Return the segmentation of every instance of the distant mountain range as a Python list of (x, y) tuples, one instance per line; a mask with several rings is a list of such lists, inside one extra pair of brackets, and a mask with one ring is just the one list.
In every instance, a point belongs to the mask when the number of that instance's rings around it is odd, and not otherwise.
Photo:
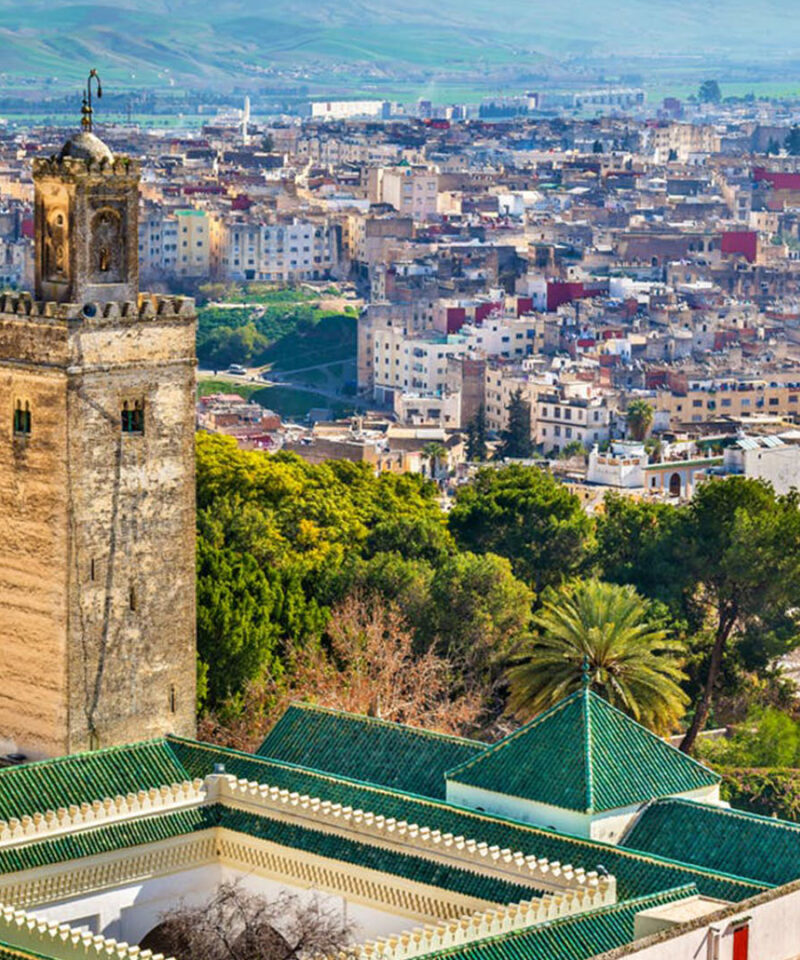
[(0, 0), (0, 73), (73, 80), (85, 74), (86, 65), (96, 65), (109, 76), (139, 84), (174, 78), (177, 83), (205, 86), (239, 77), (258, 77), (264, 70), (299, 71), (330, 64), (341, 73), (349, 64), (374, 68), (475, 71), (516, 64), (535, 64), (549, 57), (696, 57), (700, 68), (706, 58), (765, 63), (794, 58), (800, 36), (800, 20), (790, 0), (624, 0), (435, 0), (406, 0), (400, 3), (378, 0), (278, 0), (268, 3), (251, 0), (124, 0), (118, 4), (46, 0)]

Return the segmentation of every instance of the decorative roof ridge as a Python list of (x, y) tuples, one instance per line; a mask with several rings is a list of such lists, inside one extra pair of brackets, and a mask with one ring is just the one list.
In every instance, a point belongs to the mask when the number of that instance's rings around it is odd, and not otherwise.
[(0, 819), (0, 849), (6, 846), (50, 838), (55, 835), (86, 828), (106, 825), (131, 817), (171, 811), (189, 806), (197, 806), (206, 800), (206, 792), (203, 779), (173, 783), (156, 788), (81, 803), (34, 813), (5, 821)]
[[(405, 960), (490, 939), (496, 940), (534, 926), (614, 907), (617, 903), (607, 891), (568, 891), (563, 894), (546, 894), (541, 897), (465, 915), (456, 919), (422, 927), (417, 927), (358, 945), (339, 955), (342, 960), (352, 957), (370, 960)], [(587, 894), (589, 899), (598, 901), (586, 906)]]
[[(574, 914), (547, 919), (538, 924), (529, 925), (545, 928), (564, 925), (568, 923), (581, 923), (590, 921), (599, 915), (608, 915), (640, 905), (649, 905), (654, 903), (671, 902), (667, 897), (675, 900), (698, 895), (697, 884), (689, 883), (672, 888), (616, 902), (612, 904), (602, 905)], [(526, 927), (521, 927), (485, 937), (477, 938), (470, 942), (469, 947), (487, 943), (500, 943), (523, 932)], [(434, 952), (426, 956), (446, 957), (452, 948)]]
[(486, 757), (522, 736), (550, 717), (555, 715), (566, 707), (583, 694), (583, 690), (579, 689), (552, 705), (522, 726), (494, 743), (487, 746), (484, 751), (445, 772), (445, 777), (449, 779), (452, 775), (470, 767)]
[(591, 688), (585, 684), (582, 690), (582, 705), (585, 765), (584, 769), (585, 779), (585, 813), (592, 813), (594, 805), (594, 781), (593, 770), (592, 713), (590, 696)]
[(380, 726), (392, 729), (408, 730), (416, 735), (484, 748), (490, 745), (480, 741), (458, 735), (436, 730), (419, 727), (413, 725), (357, 713), (313, 703), (307, 701), (293, 700), (287, 709), (294, 707), (311, 712), (319, 712), (341, 717), (370, 725)]
[(67, 924), (47, 920), (11, 906), (0, 903), (0, 940), (6, 943), (5, 937), (12, 941), (8, 944), (15, 949), (41, 951), (41, 956), (58, 956), (59, 960), (79, 960), (103, 956), (120, 960), (165, 960), (164, 954), (154, 954), (137, 946), (73, 928)]
[(256, 813), (264, 810), (283, 811), (292, 807), (297, 810), (296, 816), (350, 833), (399, 845), (405, 845), (417, 852), (435, 853), (458, 865), (466, 867), (494, 868), (508, 878), (534, 884), (545, 884), (561, 893), (565, 889), (577, 890), (595, 888), (616, 890), (616, 879), (612, 876), (599, 876), (597, 872), (536, 856), (460, 835), (456, 835), (339, 803), (335, 803), (283, 788), (220, 773), (206, 777), (207, 804), (217, 802), (227, 806), (237, 802)]

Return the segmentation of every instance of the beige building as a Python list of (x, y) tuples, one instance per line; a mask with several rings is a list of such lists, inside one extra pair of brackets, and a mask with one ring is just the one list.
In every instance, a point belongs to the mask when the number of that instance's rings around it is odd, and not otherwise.
[(416, 221), (424, 221), (437, 212), (437, 174), (424, 166), (402, 164), (394, 167), (380, 167), (370, 171), (370, 199), (374, 202), (391, 204), (400, 214), (411, 217)]
[(175, 261), (175, 272), (178, 276), (190, 278), (209, 278), (211, 271), (211, 234), (210, 217), (206, 211), (193, 209), (176, 210), (177, 224), (177, 255)]
[(36, 756), (68, 753), (174, 732), (194, 731), (195, 688), (194, 425), (195, 312), (190, 300), (139, 295), (137, 258), (138, 164), (113, 155), (92, 133), (81, 133), (66, 143), (59, 157), (35, 160), (37, 262), (34, 294), (4, 299), (0, 309), (0, 514), (3, 518), (3, 540), (0, 550), (0, 647), (4, 654), (0, 690), (0, 741), (6, 750)]

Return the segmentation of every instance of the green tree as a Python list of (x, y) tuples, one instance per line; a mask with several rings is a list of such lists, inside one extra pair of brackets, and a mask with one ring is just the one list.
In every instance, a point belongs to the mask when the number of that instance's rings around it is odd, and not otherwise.
[(642, 442), (646, 439), (653, 421), (654, 411), (652, 406), (643, 398), (636, 398), (629, 402), (626, 413), (626, 421), (628, 432), (633, 440)]
[(597, 138), (593, 143), (592, 149), (593, 153), (598, 154), (603, 154), (603, 146), (602, 142)]
[(508, 415), (508, 426), (501, 434), (501, 442), (497, 454), (500, 458), (523, 459), (531, 458), (533, 451), (533, 443), (531, 437), (531, 419), (530, 404), (523, 396), (521, 388), (518, 388), (511, 397), (507, 407)]
[(467, 426), (467, 444), (466, 455), (468, 460), (472, 462), (481, 462), (487, 459), (487, 446), (486, 437), (487, 433), (485, 407), (482, 403), (478, 410)]
[(776, 497), (771, 487), (763, 481), (734, 476), (720, 482), (709, 482), (700, 486), (688, 508), (687, 534), (690, 546), (683, 558), (692, 579), (687, 601), (698, 619), (703, 618), (710, 641), (710, 647), (705, 682), (696, 703), (692, 722), (681, 746), (685, 751), (691, 750), (698, 734), (706, 724), (720, 675), (731, 640), (756, 632), (762, 644), (769, 644), (776, 656), (798, 643), (798, 610), (800, 606), (800, 513), (797, 494)]
[(261, 142), (261, 148), (263, 151), (268, 153), (273, 152), (274, 148), (274, 141), (272, 135), (266, 132), (262, 137)]
[(701, 83), (698, 92), (698, 100), (703, 103), (720, 103), (722, 96), (719, 84), (716, 80), (706, 80)]
[(199, 658), (206, 667), (208, 706), (216, 706), (228, 697), (241, 691), (247, 682), (265, 671), (277, 678), (283, 671), (277, 654), (278, 634), (272, 614), (278, 600), (266, 577), (251, 556), (226, 549), (218, 549), (201, 538), (198, 543), (197, 570), (197, 633)]
[(508, 558), (516, 575), (538, 590), (574, 575), (586, 560), (591, 532), (591, 522), (583, 510), (579, 499), (548, 473), (537, 468), (513, 464), (500, 469), (484, 468), (479, 471), (473, 483), (459, 487), (449, 518), (449, 525), (459, 547), (479, 553), (492, 552)]
[(468, 689), (481, 688), (487, 696), (491, 696), (497, 683), (529, 625), (533, 595), (527, 586), (515, 578), (509, 560), (493, 554), (476, 554), (465, 552), (456, 554), (436, 570), (432, 579), (426, 621), (426, 632), (430, 642), (435, 641), (436, 650), (452, 664), (457, 675)]
[(765, 151), (767, 155), (778, 155), (780, 152), (780, 146), (779, 141), (771, 137), (770, 137)]
[(549, 594), (534, 619), (535, 636), (529, 644), (524, 661), (509, 670), (510, 708), (524, 715), (534, 715), (581, 687), (586, 662), (591, 688), (612, 703), (652, 729), (661, 732), (669, 731), (684, 712), (688, 699), (678, 684), (685, 678), (680, 665), (683, 646), (671, 638), (648, 602), (631, 587), (590, 580), (566, 584)]
[(406, 559), (424, 560), (437, 566), (446, 560), (456, 549), (454, 540), (447, 526), (444, 514), (434, 515), (413, 512), (391, 516), (377, 523), (371, 530), (366, 541), (364, 551), (367, 556), (372, 556), (377, 554), (394, 552)]
[(788, 153), (793, 156), (797, 156), (800, 155), (800, 126), (794, 124), (791, 128), (784, 141), (784, 145)]

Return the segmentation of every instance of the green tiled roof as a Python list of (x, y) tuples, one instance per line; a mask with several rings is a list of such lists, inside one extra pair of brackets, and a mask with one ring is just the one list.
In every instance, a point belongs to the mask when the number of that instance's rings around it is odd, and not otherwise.
[(258, 750), (258, 755), (435, 798), (445, 798), (445, 771), (485, 750), (486, 744), (376, 719), (313, 706), (297, 704), (289, 707)]
[(35, 953), (29, 950), (16, 947), (0, 941), (0, 960), (52, 960), (41, 954)]
[(644, 810), (623, 839), (625, 847), (673, 858), (677, 857), (695, 864), (776, 885), (780, 885), (800, 878), (800, 825), (744, 812), (720, 808), (680, 799), (668, 799), (656, 801)]
[(227, 772), (236, 776), (382, 814), (459, 835), (591, 870), (601, 864), (618, 879), (618, 897), (623, 899), (655, 893), (688, 883), (696, 883), (701, 894), (726, 900), (739, 901), (763, 891), (769, 884), (722, 875), (717, 872), (583, 838), (573, 837), (429, 798), (420, 797), (311, 770), (187, 739), (169, 737), (168, 742), (189, 778), (203, 777), (212, 772), (215, 763), (223, 763)]
[(501, 880), (423, 858), (394, 851), (331, 834), (286, 823), (246, 812), (219, 807), (219, 825), (292, 848), (350, 863), (495, 903), (512, 903), (542, 895), (542, 891), (527, 885)]
[(26, 870), (128, 848), (190, 833), (214, 825), (214, 807), (199, 807), (165, 814), (141, 817), (137, 819), (79, 831), (53, 838), (0, 849), (0, 874)]
[(339, 836), (217, 805), (148, 816), (126, 822), (79, 831), (64, 836), (0, 850), (0, 874), (20, 871), (142, 845), (216, 826), (221, 826), (285, 846), (379, 871), (495, 903), (511, 903), (541, 895), (541, 891), (532, 886), (503, 880)]
[(0, 769), (0, 819), (6, 820), (58, 808), (182, 781), (187, 778), (186, 773), (164, 740), (157, 740), (36, 762)]
[(681, 793), (716, 784), (721, 778), (701, 764), (674, 748), (588, 689), (575, 692), (481, 754), (448, 772), (448, 780), (566, 809), (583, 812), (598, 812), (640, 803), (658, 797)]
[(584, 960), (632, 942), (634, 938), (634, 921), (637, 913), (695, 895), (698, 890), (690, 885), (649, 896), (626, 901), (571, 917), (562, 918), (536, 925), (524, 930), (505, 934), (434, 953), (427, 956), (451, 960)]

